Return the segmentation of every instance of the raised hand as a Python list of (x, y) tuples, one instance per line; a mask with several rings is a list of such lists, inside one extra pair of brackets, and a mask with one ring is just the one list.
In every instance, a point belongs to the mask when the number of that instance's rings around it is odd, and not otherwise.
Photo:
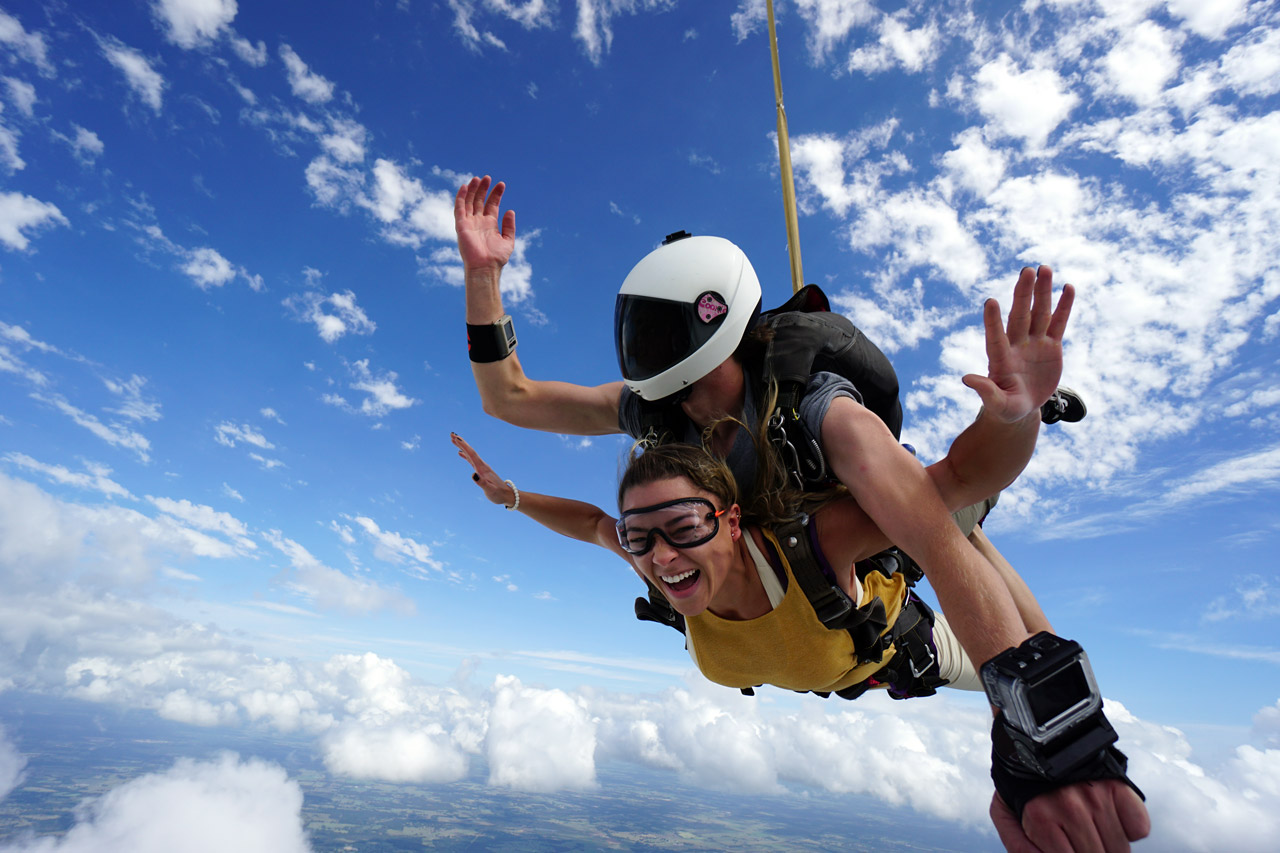
[(491, 179), (488, 175), (473, 179), (458, 189), (455, 201), (455, 221), (459, 250), (464, 266), (468, 270), (490, 269), (499, 271), (510, 258), (515, 242), (515, 212), (509, 209), (500, 217), (500, 204), (505, 188), (504, 182), (497, 182), (489, 193)]
[(1056, 309), (1052, 305), (1052, 270), (1045, 265), (1035, 270), (1029, 267), (1022, 270), (1016, 285), (1006, 328), (1002, 328), (1000, 307), (996, 299), (989, 299), (984, 306), (984, 322), (989, 373), (986, 377), (975, 374), (966, 375), (962, 381), (981, 396), (985, 411), (1007, 423), (1018, 421), (1037, 411), (1057, 388), (1062, 370), (1062, 342), (1074, 299), (1074, 287), (1065, 284)]
[(458, 450), (458, 455), (468, 462), (474, 470), (472, 478), (492, 503), (511, 506), (515, 499), (513, 488), (497, 475), (494, 471), (462, 437), (454, 433), (450, 433), (451, 441)]

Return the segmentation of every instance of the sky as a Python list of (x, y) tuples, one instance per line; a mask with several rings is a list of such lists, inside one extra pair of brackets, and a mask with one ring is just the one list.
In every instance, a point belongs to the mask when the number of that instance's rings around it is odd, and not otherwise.
[[(104, 4), (0, 1), (0, 689), (142, 708), (190, 725), (309, 733), (333, 775), (447, 783), (484, 756), (493, 785), (519, 790), (591, 789), (602, 761), (634, 761), (707, 786), (766, 792), (797, 785), (873, 794), (970, 827), (987, 823), (986, 711), (979, 696), (843, 703), (768, 691), (751, 700), (700, 679), (675, 635), (630, 617), (639, 586), (625, 563), (484, 501), (448, 441), (455, 430), (519, 488), (610, 504), (625, 440), (525, 432), (484, 415), (467, 364), (452, 205), (455, 188), (478, 173), (506, 181), (519, 235), (502, 283), (529, 375), (593, 385), (618, 379), (611, 334), (613, 297), (630, 267), (674, 230), (723, 236), (745, 248), (773, 305), (790, 295), (764, 3), (658, 0), (413, 0), (327, 3), (143, 0)], [(1033, 461), (988, 521), (987, 532), (1034, 589), (1058, 632), (1085, 645), (1153, 818), (1153, 850), (1263, 849), (1280, 831), (1280, 348), (1280, 8), (1246, 0), (1028, 0), (1018, 3), (778, 0), (778, 32), (806, 275), (891, 356), (903, 384), (906, 440), (932, 462), (978, 410), (960, 375), (982, 370), (981, 301), (1008, 298), (1019, 267), (1044, 262), (1077, 288), (1062, 380), (1087, 400), (1085, 421), (1045, 428)], [(296, 829), (298, 786), (280, 769), (247, 755), (200, 763), (176, 754), (174, 768), (104, 797), (55, 850), (89, 849), (160, 819), (150, 796), (204, 797), (261, 830), (261, 850), (307, 849)], [(23, 730), (0, 733), (0, 796), (22, 782)]]

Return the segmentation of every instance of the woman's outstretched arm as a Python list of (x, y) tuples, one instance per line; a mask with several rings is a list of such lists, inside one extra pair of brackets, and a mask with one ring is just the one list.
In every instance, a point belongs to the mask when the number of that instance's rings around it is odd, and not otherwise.
[(520, 490), (499, 476), (460, 435), (451, 432), (451, 441), (458, 450), (458, 454), (473, 467), (472, 479), (491, 502), (515, 509), (551, 530), (567, 537), (597, 545), (616, 554), (631, 565), (631, 560), (618, 543), (615, 525), (616, 519), (600, 508), (584, 502)]

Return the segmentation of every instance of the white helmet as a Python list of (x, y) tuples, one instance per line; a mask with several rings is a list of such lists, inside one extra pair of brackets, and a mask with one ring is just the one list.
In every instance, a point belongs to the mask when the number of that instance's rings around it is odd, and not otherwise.
[(615, 309), (615, 344), (625, 385), (644, 400), (658, 400), (681, 391), (712, 371), (730, 357), (759, 313), (762, 289), (753, 267), (741, 249), (726, 239), (708, 236), (693, 237), (682, 231), (670, 236), (632, 269), (621, 286)]

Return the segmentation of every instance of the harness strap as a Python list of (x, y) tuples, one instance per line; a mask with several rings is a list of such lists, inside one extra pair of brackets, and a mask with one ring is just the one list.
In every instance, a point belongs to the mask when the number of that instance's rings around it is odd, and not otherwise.
[(786, 557), (793, 576), (813, 608), (818, 618), (827, 629), (848, 631), (854, 643), (856, 657), (859, 663), (877, 662), (882, 659), (885, 646), (880, 636), (888, 626), (887, 613), (883, 602), (878, 596), (859, 608), (848, 594), (823, 573), (812, 547), (808, 529), (809, 517), (803, 514), (775, 528), (775, 534), (781, 547), (786, 550)]

